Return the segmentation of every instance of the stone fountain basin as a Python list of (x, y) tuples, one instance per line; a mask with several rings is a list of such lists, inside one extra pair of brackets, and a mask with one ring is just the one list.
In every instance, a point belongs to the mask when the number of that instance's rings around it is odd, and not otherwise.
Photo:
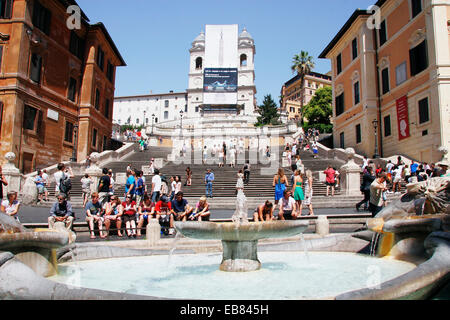
[(285, 238), (298, 235), (308, 228), (309, 224), (309, 221), (299, 220), (287, 220), (285, 221), (257, 222), (245, 223), (225, 223), (203, 222), (194, 221), (184, 222), (175, 222), (175, 226), (178, 231), (186, 237), (197, 239), (208, 240), (239, 241), (256, 241), (261, 239), (274, 238)]
[(10, 233), (4, 233), (0, 234), (0, 250), (10, 249), (19, 249), (24, 250), (24, 248), (36, 248), (55, 249), (59, 248), (68, 244), (68, 237), (66, 234), (55, 231), (45, 230), (35, 230), (28, 232), (23, 232), (8, 234)]

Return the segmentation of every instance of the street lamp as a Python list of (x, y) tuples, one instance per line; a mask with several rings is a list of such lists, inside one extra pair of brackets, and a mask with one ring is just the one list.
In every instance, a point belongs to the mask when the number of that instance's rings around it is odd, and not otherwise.
[(72, 162), (77, 162), (77, 152), (78, 134), (78, 124), (74, 124), (73, 131), (74, 137), (74, 141), (72, 157), (70, 160)]
[(144, 117), (143, 118), (143, 126), (145, 129), (146, 124), (146, 120), (145, 115), (146, 115), (146, 111), (144, 109), (143, 113)]
[(151, 135), (153, 135), (153, 131), (154, 125), (155, 114), (152, 114), (152, 126)]
[(183, 114), (184, 114), (183, 110), (180, 110), (180, 135), (182, 135), (182, 126)]
[(379, 158), (378, 151), (378, 130), (377, 132), (378, 127), (378, 123), (377, 119), (374, 119), (372, 122), (374, 128), (375, 138), (375, 152), (373, 156), (374, 159)]

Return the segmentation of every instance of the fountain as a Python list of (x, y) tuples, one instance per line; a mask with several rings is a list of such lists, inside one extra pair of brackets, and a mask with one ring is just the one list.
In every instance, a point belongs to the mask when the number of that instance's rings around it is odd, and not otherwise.
[[(450, 271), (450, 244), (449, 221), (450, 178), (435, 178), (428, 181), (407, 185), (408, 192), (367, 222), (368, 230), (347, 234), (314, 235), (304, 240), (294, 235), (301, 235), (309, 224), (303, 220), (254, 223), (246, 219), (245, 196), (239, 193), (232, 223), (192, 222), (176, 223), (177, 230), (187, 238), (177, 238), (177, 252), (171, 256), (171, 268), (166, 268), (170, 244), (164, 249), (156, 245), (130, 249), (114, 243), (65, 245), (67, 237), (57, 244), (45, 245), (52, 248), (63, 245), (56, 253), (59, 274), (50, 277), (25, 268), (24, 262), (16, 259), (18, 250), (27, 251), (43, 242), (28, 235), (36, 232), (23, 230), (19, 224), (0, 222), (3, 232), (0, 236), (0, 248), (7, 252), (0, 252), (0, 298), (81, 299), (241, 299), (249, 300), (288, 299), (426, 299), (435, 297), (448, 283)], [(371, 244), (374, 234), (378, 234), (379, 242)], [(375, 256), (368, 255), (367, 250), (372, 245)], [(5, 238), (15, 236), (13, 241), (7, 245)], [(123, 274), (125, 268), (134, 272)], [(111, 278), (117, 272), (122, 277)], [(104, 272), (106, 264), (109, 272)]]
[(175, 222), (175, 226), (178, 232), (187, 237), (199, 239), (217, 239), (222, 241), (223, 251), (223, 258), (219, 270), (231, 272), (246, 272), (258, 270), (262, 267), (257, 255), (257, 250), (258, 240), (269, 238), (281, 238), (293, 236), (302, 233), (309, 225), (309, 221), (279, 221), (252, 223), (248, 223), (248, 214), (245, 193), (240, 189), (237, 195), (236, 210), (232, 218), (233, 222), (220, 224), (209, 222)]

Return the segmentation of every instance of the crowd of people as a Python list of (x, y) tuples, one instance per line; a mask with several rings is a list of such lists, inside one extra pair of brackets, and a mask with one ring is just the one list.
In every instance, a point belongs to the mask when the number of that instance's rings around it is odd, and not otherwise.
[(365, 197), (355, 205), (358, 212), (363, 206), (363, 210), (370, 211), (373, 217), (382, 210), (387, 204), (387, 194), (400, 194), (402, 186), (411, 183), (425, 181), (434, 177), (446, 177), (450, 176), (448, 168), (449, 164), (445, 161), (435, 163), (417, 162), (413, 160), (410, 164), (406, 164), (402, 157), (398, 156), (395, 162), (388, 160), (384, 166), (379, 161), (376, 165), (375, 162), (364, 157), (363, 163), (361, 167), (363, 175), (360, 190)]

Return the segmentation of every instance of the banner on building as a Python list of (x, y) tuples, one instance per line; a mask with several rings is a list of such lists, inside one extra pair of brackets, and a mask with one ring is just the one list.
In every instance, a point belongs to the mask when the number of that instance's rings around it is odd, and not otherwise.
[(396, 100), (397, 118), (397, 124), (398, 128), (399, 140), (402, 140), (407, 138), (410, 137), (409, 121), (408, 112), (408, 103), (407, 96), (404, 96)]
[(203, 84), (204, 99), (203, 104), (237, 104), (237, 90), (238, 68), (205, 68), (204, 71), (204, 86)]

